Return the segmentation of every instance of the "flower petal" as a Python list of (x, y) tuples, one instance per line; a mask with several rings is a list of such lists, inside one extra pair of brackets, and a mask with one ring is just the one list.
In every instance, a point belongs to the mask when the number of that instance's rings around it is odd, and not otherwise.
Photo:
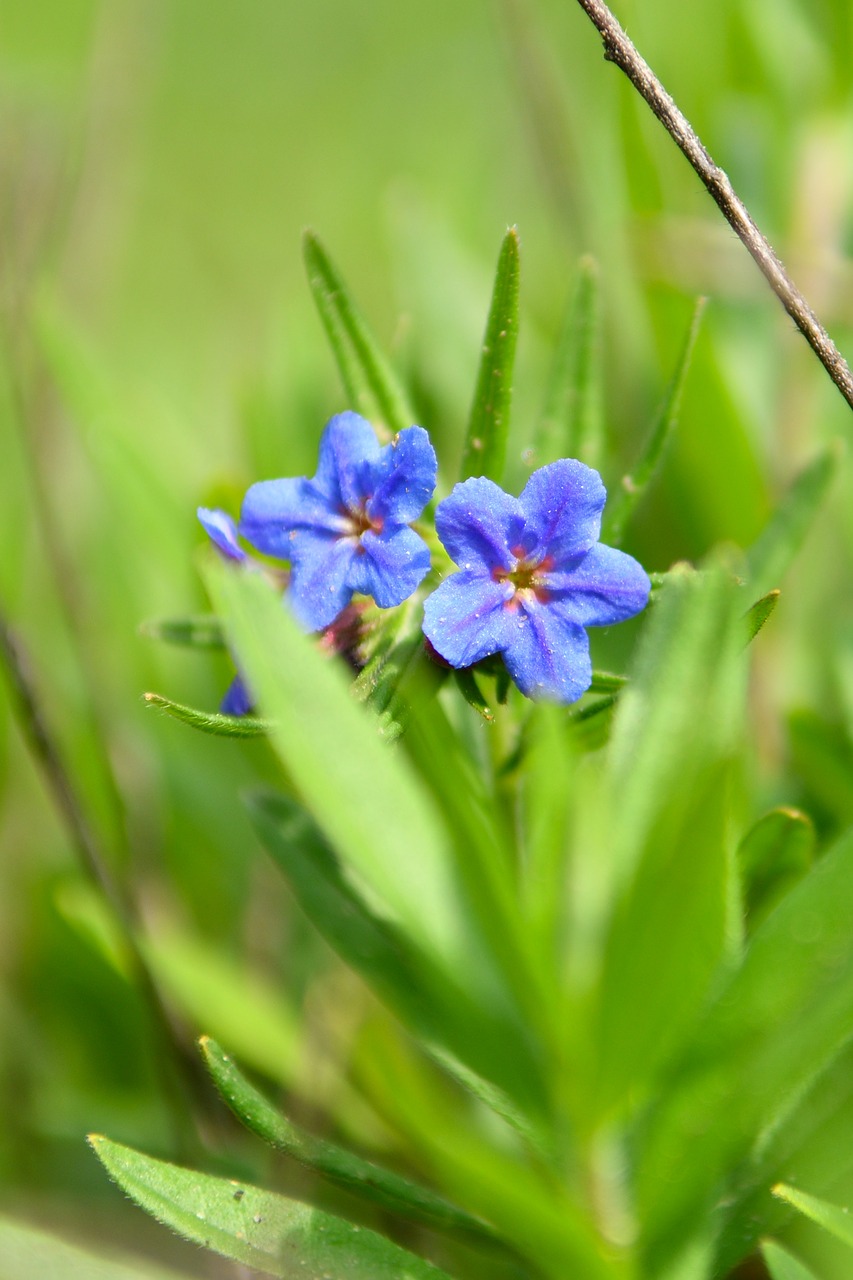
[(237, 675), (233, 679), (220, 703), (220, 711), (224, 714), (235, 716), (243, 716), (249, 714), (253, 707), (252, 699), (241, 676)]
[(482, 477), (474, 477), (456, 485), (449, 496), (440, 502), (436, 510), (436, 529), (443, 544), (455, 562), (464, 570), (484, 569), (490, 571), (495, 568), (512, 569), (516, 563), (511, 550), (520, 543), (524, 527), (524, 520), (518, 499), (514, 498), (489, 479)]
[(427, 544), (410, 528), (404, 526), (379, 535), (369, 530), (362, 535), (359, 550), (354, 554), (349, 570), (348, 583), (351, 590), (372, 596), (379, 607), (386, 608), (400, 604), (416, 590), (430, 569), (430, 553)]
[(320, 630), (331, 624), (351, 599), (352, 587), (348, 585), (348, 577), (356, 546), (356, 539), (339, 537), (311, 530), (302, 529), (294, 531), (291, 546), (293, 552), (290, 585), (285, 598), (297, 620), (309, 631)]
[(291, 535), (296, 528), (308, 528), (329, 533), (342, 532), (346, 527), (345, 519), (317, 487), (314, 481), (301, 477), (257, 482), (250, 487), (243, 500), (239, 532), (260, 551), (282, 559), (291, 559)]
[(200, 507), (196, 510), (198, 518), (204, 529), (219, 551), (228, 558), (240, 562), (247, 560), (247, 554), (237, 541), (237, 529), (234, 520), (225, 512), (219, 509), (210, 509)]
[(600, 534), (601, 515), (606, 499), (606, 491), (598, 473), (577, 460), (563, 459), (540, 468), (531, 475), (518, 500), (526, 520), (524, 548), (530, 556), (552, 556), (558, 565), (586, 551), (596, 543)]
[(510, 643), (505, 646), (503, 655), (506, 667), (522, 693), (533, 699), (546, 698), (563, 703), (574, 702), (590, 687), (592, 676), (588, 637), (582, 627), (567, 619), (549, 604), (542, 604), (534, 599), (525, 601), (522, 607), (512, 612), (514, 627)]
[(617, 549), (598, 543), (575, 565), (563, 571), (542, 575), (547, 589), (554, 594), (547, 607), (555, 609), (566, 619), (584, 626), (594, 625), (601, 626), (622, 621), (642, 611), (648, 602), (651, 585), (645, 570), (633, 557)]
[(371, 423), (353, 411), (347, 411), (333, 417), (324, 428), (319, 447), (318, 469), (313, 482), (317, 490), (326, 496), (331, 509), (336, 511), (342, 506), (355, 512), (372, 493), (371, 474), (381, 451), (379, 442)]
[(434, 492), (437, 475), (437, 458), (427, 432), (422, 428), (414, 426), (400, 432), (391, 443), (381, 450), (380, 458), (371, 465), (371, 496), (366, 509), (371, 519), (380, 519), (387, 524), (405, 525), (418, 518)]
[(449, 575), (425, 601), (423, 631), (437, 652), (452, 666), (458, 668), (469, 666), (486, 657), (502, 651), (511, 640), (517, 612), (505, 606), (514, 593), (510, 584), (496, 582), (488, 575), (467, 570)]

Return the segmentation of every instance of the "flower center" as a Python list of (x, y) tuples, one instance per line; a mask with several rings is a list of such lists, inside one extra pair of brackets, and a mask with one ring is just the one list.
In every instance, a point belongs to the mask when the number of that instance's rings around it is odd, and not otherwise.
[(537, 560), (527, 557), (518, 549), (513, 549), (513, 555), (517, 557), (515, 565), (512, 569), (495, 568), (492, 575), (496, 582), (509, 582), (514, 589), (513, 595), (506, 603), (508, 607), (516, 607), (519, 593), (532, 593), (540, 604), (550, 600), (550, 592), (547, 584), (542, 575), (547, 574), (554, 566), (553, 558), (547, 555)]
[(367, 498), (356, 507), (349, 507), (342, 511), (346, 524), (345, 536), (354, 537), (359, 541), (358, 550), (362, 550), (361, 543), (361, 536), (368, 531), (372, 531), (377, 534), (381, 533), (384, 524), (382, 516), (373, 517), (369, 516), (366, 509), (367, 505)]

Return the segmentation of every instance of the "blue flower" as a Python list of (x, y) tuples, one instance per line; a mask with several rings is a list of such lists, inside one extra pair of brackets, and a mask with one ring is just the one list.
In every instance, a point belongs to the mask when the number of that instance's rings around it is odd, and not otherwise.
[(289, 561), (291, 572), (288, 600), (295, 617), (311, 632), (330, 625), (357, 592), (370, 595), (382, 609), (399, 604), (413, 593), (430, 569), (430, 552), (425, 542), (408, 525), (420, 515), (433, 493), (436, 479), (436, 456), (425, 430), (415, 425), (402, 431), (388, 446), (381, 447), (370, 423), (352, 411), (332, 417), (321, 437), (317, 474), (311, 479), (302, 477), (264, 481), (250, 486), (243, 503), (239, 532), (261, 552)]
[(592, 674), (586, 627), (611, 624), (633, 616), (646, 606), (651, 588), (647, 574), (633, 557), (598, 542), (606, 492), (597, 472), (576, 460), (561, 460), (534, 471), (517, 500), (486, 478), (471, 478), (457, 485), (436, 510), (436, 526), (440, 539), (460, 569), (445, 579), (425, 603), (424, 633), (436, 651), (453, 668), (467, 667), (493, 654), (501, 654), (510, 675), (525, 695), (567, 703), (577, 700), (590, 686)]

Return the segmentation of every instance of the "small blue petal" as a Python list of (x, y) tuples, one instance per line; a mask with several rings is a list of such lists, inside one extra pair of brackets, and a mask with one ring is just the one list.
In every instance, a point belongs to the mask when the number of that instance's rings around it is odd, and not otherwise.
[(400, 604), (416, 590), (430, 569), (430, 551), (424, 540), (406, 525), (378, 535), (369, 530), (362, 535), (359, 551), (353, 556), (348, 579), (351, 590), (372, 596), (379, 607), (386, 608)]
[(299, 528), (310, 528), (331, 533), (339, 533), (345, 528), (345, 520), (338, 510), (332, 507), (313, 481), (305, 478), (290, 478), (258, 482), (251, 486), (244, 497), (241, 514), (240, 533), (261, 552), (283, 559), (291, 559), (290, 537), (293, 530)]
[(524, 529), (524, 520), (518, 500), (510, 496), (491, 480), (476, 476), (456, 485), (449, 496), (439, 503), (436, 512), (436, 529), (441, 541), (455, 562), (463, 569), (481, 569), (488, 572), (495, 568), (511, 569), (515, 561), (512, 551), (520, 542)]
[(285, 597), (296, 619), (309, 631), (320, 630), (331, 624), (351, 599), (352, 589), (348, 581), (351, 564), (356, 552), (356, 540), (352, 538), (341, 538), (311, 530), (296, 530), (291, 543), (293, 555), (290, 585)]
[(514, 625), (512, 640), (503, 650), (504, 663), (521, 692), (533, 699), (545, 698), (566, 704), (575, 701), (591, 686), (592, 674), (588, 637), (582, 626), (566, 618), (550, 606), (529, 599), (513, 613)]
[(253, 708), (253, 701), (241, 676), (237, 675), (230, 684), (220, 704), (220, 711), (224, 714), (236, 716), (241, 716), (249, 714)]
[(622, 621), (642, 611), (648, 602), (651, 586), (649, 579), (641, 565), (629, 554), (602, 544), (597, 544), (579, 561), (568, 569), (542, 575), (548, 590), (554, 594), (548, 606), (583, 626), (602, 626)]
[(237, 541), (237, 528), (232, 518), (222, 510), (199, 507), (197, 511), (198, 518), (206, 532), (221, 553), (228, 558), (239, 562), (244, 561), (247, 557), (246, 553)]
[(325, 496), (334, 509), (343, 508), (354, 511), (362, 505), (372, 492), (370, 480), (372, 466), (380, 455), (380, 445), (374, 430), (369, 422), (351, 410), (334, 416), (326, 426), (320, 441), (318, 469), (314, 482), (318, 491)]
[(370, 518), (394, 525), (407, 525), (418, 518), (434, 493), (437, 475), (437, 461), (435, 451), (425, 430), (416, 426), (405, 429), (385, 448), (372, 466), (371, 485), (372, 496), (366, 509)]
[(577, 460), (562, 459), (539, 469), (530, 476), (518, 500), (526, 520), (525, 551), (532, 556), (550, 556), (559, 564), (588, 550), (599, 538), (602, 513), (606, 499), (606, 491), (598, 473)]
[(463, 570), (446, 578), (424, 603), (424, 634), (439, 654), (452, 666), (457, 668), (470, 666), (488, 656), (502, 651), (513, 640), (512, 630), (517, 614), (506, 605), (514, 592), (509, 584), (496, 582), (490, 576), (470, 570)]

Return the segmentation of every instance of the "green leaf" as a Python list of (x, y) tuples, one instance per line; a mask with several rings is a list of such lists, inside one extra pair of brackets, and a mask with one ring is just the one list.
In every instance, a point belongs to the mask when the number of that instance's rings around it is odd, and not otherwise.
[(304, 237), (304, 258), (310, 287), (333, 352), (350, 405), (376, 425), (385, 425), (393, 434), (413, 424), (415, 419), (404, 392), (391, 366), (379, 349), (353, 301), (343, 280), (317, 237), (308, 230)]
[(228, 1055), (210, 1038), (202, 1037), (200, 1047), (217, 1089), (236, 1115), (252, 1132), (333, 1184), (343, 1188), (358, 1198), (437, 1231), (475, 1241), (496, 1244), (496, 1236), (488, 1226), (443, 1198), (411, 1181), (300, 1129), (272, 1106), (263, 1095), (248, 1082)]
[(98, 1135), (90, 1135), (89, 1142), (109, 1174), (138, 1205), (184, 1237), (218, 1253), (273, 1276), (289, 1278), (297, 1274), (307, 1280), (441, 1280), (446, 1274), (376, 1233), (277, 1194), (234, 1180), (227, 1180), (192, 1171), (147, 1156)]
[(816, 1280), (814, 1274), (809, 1270), (796, 1258), (774, 1241), (766, 1240), (761, 1243), (761, 1253), (772, 1280)]
[(792, 808), (780, 807), (762, 817), (745, 836), (738, 849), (738, 857), (744, 892), (744, 903), (750, 927), (754, 928), (775, 905), (808, 871), (813, 861), (816, 841), (814, 826), (806, 814)]
[(602, 541), (617, 546), (621, 543), (625, 528), (639, 502), (659, 469), (668, 442), (677, 424), (683, 390), (693, 353), (702, 317), (707, 300), (701, 296), (696, 301), (692, 317), (676, 367), (642, 453), (632, 472), (623, 476), (620, 487), (612, 494), (603, 521)]
[(103, 1257), (30, 1225), (3, 1218), (0, 1222), (0, 1275), (5, 1280), (194, 1280), (188, 1272), (177, 1272), (155, 1263), (149, 1258), (143, 1262), (133, 1258), (116, 1256), (115, 1247), (110, 1243), (107, 1256)]
[(753, 604), (744, 616), (744, 620), (746, 637), (745, 642), (750, 643), (764, 626), (778, 604), (781, 593), (777, 588), (768, 592)]
[(499, 483), (503, 475), (509, 426), (513, 370), (518, 328), (519, 270), (519, 240), (517, 231), (513, 226), (505, 235), (499, 255), (491, 304), (484, 337), (480, 364), (470, 416), (460, 473), (460, 480), (472, 476), (486, 476)]
[(145, 703), (160, 710), (200, 731), (217, 736), (240, 738), (248, 738), (267, 735), (270, 731), (270, 722), (256, 716), (250, 715), (237, 717), (220, 713), (209, 713), (171, 700), (155, 692), (147, 692), (142, 696)]
[(212, 614), (192, 617), (151, 620), (142, 623), (139, 628), (140, 634), (153, 639), (175, 645), (203, 649), (223, 649), (226, 647), (221, 621)]
[(597, 262), (589, 257), (583, 257), (578, 264), (577, 280), (558, 341), (542, 414), (532, 447), (532, 461), (536, 468), (564, 457), (580, 459), (595, 466), (602, 454), (598, 354), (599, 320), (598, 316), (599, 282)]
[(599, 671), (593, 671), (589, 693), (616, 693), (623, 689), (628, 682), (627, 677), (617, 674)]
[(773, 1195), (791, 1205), (805, 1216), (846, 1244), (853, 1247), (853, 1225), (848, 1206), (842, 1207), (813, 1196), (784, 1183), (778, 1183), (772, 1189)]
[(720, 1179), (750, 1152), (763, 1130), (778, 1117), (781, 1108), (841, 1051), (853, 1022), (853, 834), (846, 835), (778, 905), (757, 930), (740, 967), (723, 987), (677, 1068), (665, 1081), (645, 1123), (639, 1169), (640, 1204), (652, 1238), (676, 1234), (718, 1193)]
[(750, 584), (761, 593), (778, 586), (801, 547), (826, 495), (839, 466), (843, 451), (840, 440), (822, 452), (799, 474), (747, 555)]
[(454, 681), (466, 702), (487, 722), (494, 722), (494, 715), (477, 683), (473, 673), (467, 669), (453, 671)]

